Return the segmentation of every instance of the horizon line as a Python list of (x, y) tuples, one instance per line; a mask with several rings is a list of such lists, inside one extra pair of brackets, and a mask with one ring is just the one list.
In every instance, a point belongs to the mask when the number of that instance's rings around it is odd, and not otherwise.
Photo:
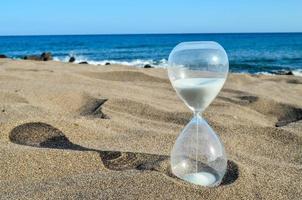
[(186, 34), (187, 35), (208, 34), (297, 34), (302, 33), (302, 32), (298, 31), (295, 31), (291, 32), (206, 32), (202, 33), (198, 32), (194, 32), (174, 33), (90, 33), (84, 34), (86, 33), (74, 34), (30, 34), (26, 35), (24, 34), (20, 34), (4, 35), (0, 35), (0, 37), (15, 37), (34, 36), (98, 36), (105, 35), (103, 36), (110, 35), (118, 35), (116, 36), (123, 35), (182, 35)]

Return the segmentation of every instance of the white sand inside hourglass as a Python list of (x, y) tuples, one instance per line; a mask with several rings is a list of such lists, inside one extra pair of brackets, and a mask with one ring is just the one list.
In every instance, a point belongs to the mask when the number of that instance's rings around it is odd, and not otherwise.
[(185, 79), (179, 79), (173, 82), (173, 85), (178, 93), (181, 97), (188, 105), (196, 110), (204, 110), (214, 99), (219, 92), (223, 85), (225, 81), (225, 78), (189, 78)]
[(183, 177), (182, 178), (187, 181), (191, 182), (191, 183), (203, 186), (209, 186), (216, 182), (216, 180), (217, 180), (215, 175), (211, 173), (207, 172), (197, 172), (199, 173), (194, 173), (188, 174)]

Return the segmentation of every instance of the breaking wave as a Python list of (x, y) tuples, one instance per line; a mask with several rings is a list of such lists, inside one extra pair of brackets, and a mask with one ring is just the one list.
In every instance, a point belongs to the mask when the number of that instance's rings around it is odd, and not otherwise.
[[(119, 65), (134, 66), (139, 67), (143, 67), (147, 65), (151, 65), (152, 67), (163, 68), (167, 67), (167, 61), (166, 59), (156, 60), (147, 59), (147, 60), (140, 59), (128, 60), (90, 60), (83, 56), (75, 56), (76, 59), (74, 63), (76, 63), (87, 62), (88, 64), (95, 65), (106, 65), (106, 63), (114, 64)], [(54, 61), (68, 62), (71, 56), (67, 56), (63, 57), (54, 57)]]

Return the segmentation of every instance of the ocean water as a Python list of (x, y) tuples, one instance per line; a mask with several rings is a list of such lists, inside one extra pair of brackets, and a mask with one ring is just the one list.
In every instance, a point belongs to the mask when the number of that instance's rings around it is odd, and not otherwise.
[(165, 67), (170, 52), (174, 46), (181, 42), (188, 41), (215, 41), (221, 44), (225, 49), (229, 57), (231, 72), (246, 73), (272, 73), (283, 70), (292, 71), (297, 75), (302, 74), (302, 33), (258, 33), (248, 34), (154, 34), (132, 35), (75, 35), (53, 36), (0, 36), (0, 53), (17, 59), (30, 54), (41, 54), (41, 52), (48, 51), (52, 52), (55, 60), (67, 62), (70, 56), (75, 56), (78, 62), (87, 61), (91, 64), (118, 63), (141, 67), (146, 64), (150, 64), (156, 67)]

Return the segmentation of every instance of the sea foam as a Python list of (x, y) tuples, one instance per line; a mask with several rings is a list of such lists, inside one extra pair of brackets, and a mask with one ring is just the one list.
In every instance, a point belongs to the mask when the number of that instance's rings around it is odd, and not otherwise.
[[(86, 57), (82, 56), (74, 56), (76, 59), (74, 63), (77, 63), (86, 62), (92, 65), (104, 65), (107, 63), (119, 65), (134, 66), (139, 67), (143, 67), (146, 65), (150, 65), (157, 68), (165, 68), (167, 65), (167, 61), (166, 59), (162, 59), (158, 61), (157, 61), (150, 59), (145, 60), (141, 59), (136, 59), (127, 61), (125, 60), (95, 60), (87, 59)], [(65, 62), (69, 62), (69, 60), (71, 56), (67, 56), (63, 57), (54, 57), (53, 59), (56, 61)]]

